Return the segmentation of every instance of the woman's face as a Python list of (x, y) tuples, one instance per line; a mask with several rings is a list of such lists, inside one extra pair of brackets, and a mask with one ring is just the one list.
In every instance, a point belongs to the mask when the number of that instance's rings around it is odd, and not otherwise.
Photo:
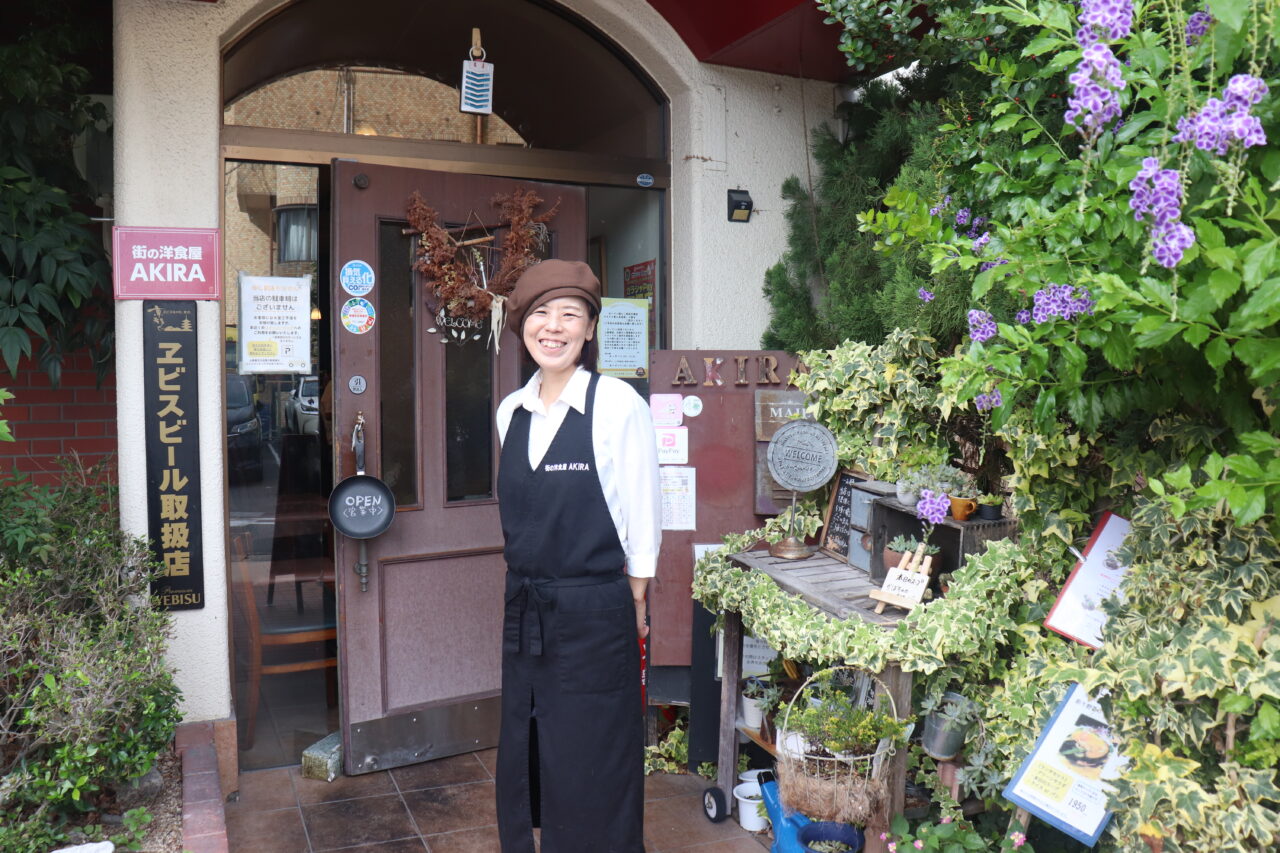
[(555, 373), (575, 369), (584, 344), (593, 337), (595, 324), (589, 313), (587, 301), (575, 296), (565, 296), (553, 299), (531, 310), (525, 319), (523, 329), (523, 342), (536, 363), (545, 373)]

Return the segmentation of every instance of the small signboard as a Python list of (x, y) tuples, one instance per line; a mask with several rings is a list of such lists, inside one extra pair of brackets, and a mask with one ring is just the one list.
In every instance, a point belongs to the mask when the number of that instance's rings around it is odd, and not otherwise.
[(1091, 848), (1096, 844), (1111, 815), (1107, 808), (1107, 779), (1115, 779), (1128, 761), (1121, 754), (1099, 704), (1091, 700), (1080, 684), (1073, 684), (1051, 717), (1032, 750), (1003, 792), (1006, 798)]
[(1117, 561), (1115, 554), (1122, 544), (1131, 526), (1128, 520), (1108, 512), (1094, 532), (1085, 548), (1083, 560), (1077, 562), (1045, 621), (1046, 627), (1095, 650), (1102, 646), (1102, 633), (1107, 617), (1101, 606), (1103, 601), (1117, 594), (1128, 568)]
[(875, 613), (882, 613), (887, 604), (909, 610), (920, 604), (926, 592), (930, 576), (932, 556), (925, 554), (925, 545), (921, 544), (914, 552), (905, 554), (900, 566), (890, 568), (882, 584), (882, 588), (869, 592), (869, 597), (879, 602), (875, 608)]
[(756, 441), (769, 442), (779, 429), (788, 422), (805, 416), (805, 393), (798, 390), (755, 390), (755, 419)]
[(154, 553), (164, 573), (151, 584), (151, 602), (163, 611), (204, 608), (200, 489), (198, 363), (195, 301), (146, 301), (143, 306), (144, 386), (148, 512), (148, 531)]
[(192, 300), (217, 300), (221, 298), (220, 230), (215, 228), (171, 228), (116, 226), (113, 230), (113, 282), (115, 299)]
[[(819, 550), (829, 556), (844, 560), (848, 559), (850, 538), (853, 534), (854, 501), (864, 499), (865, 494), (855, 488), (859, 480), (852, 471), (843, 470), (838, 473), (833, 486), (824, 521), (821, 542)], [(865, 531), (858, 530), (859, 535)]]
[(311, 350), (311, 277), (277, 277), (251, 276), (241, 273), (239, 279), (240, 309), (238, 339), (238, 369), (240, 373), (281, 373), (310, 374), (312, 369)]

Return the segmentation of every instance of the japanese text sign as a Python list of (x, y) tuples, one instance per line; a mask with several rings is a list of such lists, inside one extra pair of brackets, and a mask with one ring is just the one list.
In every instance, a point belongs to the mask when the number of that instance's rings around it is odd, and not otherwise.
[(115, 299), (200, 300), (217, 300), (221, 298), (220, 229), (131, 227), (120, 226), (113, 228), (113, 274)]
[(144, 363), (146, 455), (149, 533), (154, 553), (164, 572), (151, 584), (152, 603), (165, 610), (204, 608), (203, 562), (202, 557), (198, 414), (196, 306), (194, 302), (148, 301), (144, 303)]

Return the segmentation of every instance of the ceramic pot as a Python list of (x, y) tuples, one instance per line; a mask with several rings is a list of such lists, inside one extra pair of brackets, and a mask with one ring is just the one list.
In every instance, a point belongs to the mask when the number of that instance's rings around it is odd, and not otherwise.
[(975, 500), (967, 498), (950, 497), (951, 511), (951, 515), (958, 521), (966, 521), (977, 510), (979, 506)]
[(896, 497), (899, 502), (910, 508), (915, 507), (919, 500), (918, 488), (906, 486), (900, 483), (896, 485)]
[(992, 521), (999, 520), (1003, 517), (1002, 512), (1002, 507), (998, 505), (993, 506), (979, 503), (977, 511), (977, 517), (983, 520)]
[(894, 568), (899, 566), (903, 556), (904, 552), (900, 552), (885, 548), (882, 554), (884, 569)]

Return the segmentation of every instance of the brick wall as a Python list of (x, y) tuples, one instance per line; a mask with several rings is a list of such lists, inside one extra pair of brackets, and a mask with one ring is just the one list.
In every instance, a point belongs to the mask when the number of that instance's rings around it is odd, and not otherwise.
[(0, 469), (28, 473), (36, 484), (49, 484), (59, 479), (62, 471), (59, 459), (76, 453), (87, 466), (114, 455), (117, 448), (115, 375), (110, 372), (98, 387), (96, 372), (87, 353), (82, 352), (66, 358), (59, 388), (53, 388), (45, 372), (24, 359), (16, 377), (0, 374), (0, 386), (12, 393), (14, 398), (0, 405), (0, 419), (7, 420), (16, 441), (0, 443)]

